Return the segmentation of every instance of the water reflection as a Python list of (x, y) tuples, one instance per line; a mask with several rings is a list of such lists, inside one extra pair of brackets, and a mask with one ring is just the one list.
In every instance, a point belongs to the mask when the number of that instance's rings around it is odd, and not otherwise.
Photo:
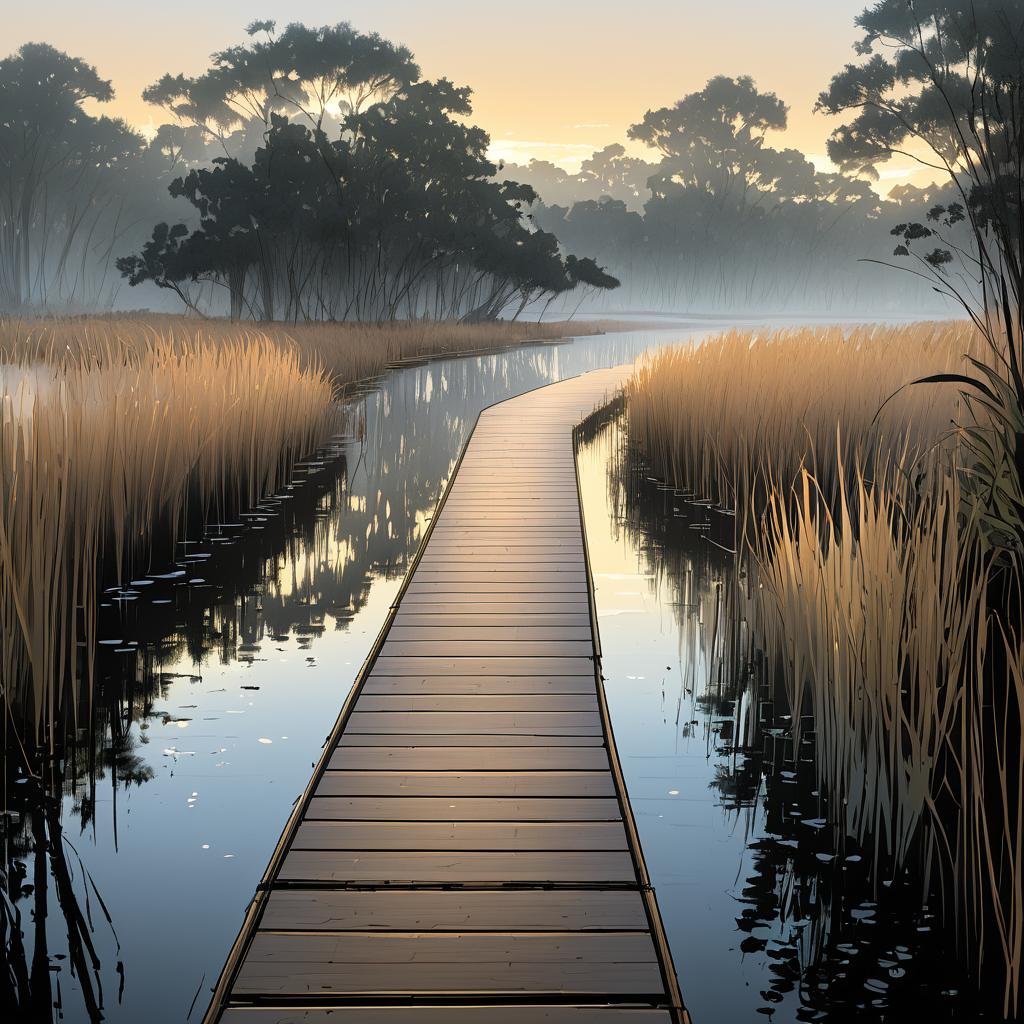
[(290, 808), (303, 787), (341, 703), (387, 612), (468, 431), (482, 407), (583, 370), (625, 362), (686, 332), (615, 334), (561, 345), (540, 345), (398, 369), (349, 404), (346, 432), (301, 469), (292, 485), (254, 509), (182, 542), (173, 563), (138, 568), (133, 579), (103, 595), (95, 695), (67, 749), (57, 751), (41, 776), (28, 776), (6, 722), (3, 822), (5, 889), (0, 912), (5, 970), (0, 971), (0, 995), (6, 1018), (170, 1022), (201, 1018), (210, 990)]
[(915, 877), (871, 878), (868, 855), (831, 830), (828, 808), (815, 787), (813, 721), (803, 723), (801, 746), (793, 750), (784, 702), (768, 683), (746, 624), (743, 590), (736, 588), (730, 518), (657, 483), (628, 447), (620, 420), (613, 415), (594, 419), (582, 433), (580, 464), (609, 703), (629, 791), (688, 1008), (697, 1024), (754, 1020), (758, 1014), (780, 1021), (910, 1020), (925, 1015), (931, 1020), (989, 1020), (971, 981), (962, 975), (935, 916), (921, 909), (923, 880)]

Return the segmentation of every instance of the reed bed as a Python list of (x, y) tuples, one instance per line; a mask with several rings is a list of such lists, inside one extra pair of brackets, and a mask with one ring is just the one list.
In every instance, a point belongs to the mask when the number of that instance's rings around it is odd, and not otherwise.
[(805, 714), (814, 720), (817, 779), (839, 833), (874, 851), (877, 877), (905, 870), (919, 872), (925, 900), (936, 876), (949, 920), (983, 981), (1002, 984), (1004, 1015), (1015, 1018), (1021, 1009), (1020, 981), (1024, 955), (1024, 748), (1024, 647), (1020, 625), (1020, 572), (986, 544), (979, 511), (963, 483), (970, 480), (971, 448), (962, 442), (969, 412), (952, 386), (904, 384), (928, 375), (960, 370), (982, 348), (969, 326), (958, 324), (925, 324), (901, 327), (739, 334), (658, 354), (637, 372), (626, 392), (629, 435), (655, 472), (674, 485), (737, 512), (736, 547), (753, 572), (745, 593), (750, 626), (788, 700), (795, 735)]
[(532, 323), (503, 321), (473, 324), (450, 321), (398, 321), (382, 323), (274, 323), (244, 326), (223, 320), (202, 320), (194, 317), (149, 315), (142, 317), (89, 317), (32, 321), (0, 320), (0, 361), (65, 363), (71, 362), (105, 362), (143, 351), (155, 342), (177, 346), (233, 344), (240, 339), (267, 340), (297, 353), (304, 367), (323, 368), (337, 388), (380, 375), (390, 365), (444, 355), (495, 349), (528, 342), (557, 340), (582, 333), (595, 334), (629, 327), (613, 321)]
[(216, 341), (167, 336), (153, 328), (142, 337), (129, 325), (109, 326), (100, 334), (78, 333), (66, 324), (45, 328), (52, 349), (44, 360), (38, 348), (31, 357), (5, 334), (7, 364), (0, 364), (0, 667), (8, 712), (35, 727), (35, 739), (55, 743), (54, 727), (76, 702), (82, 682), (91, 687), (91, 654), (97, 642), (95, 614), (102, 571), (127, 581), (143, 571), (148, 545), (156, 532), (176, 529), (188, 508), (231, 508), (250, 504), (283, 484), (294, 461), (324, 441), (334, 406), (331, 383), (322, 369), (305, 364), (296, 350), (250, 332), (224, 335)]
[(841, 471), (850, 481), (858, 468), (870, 479), (874, 471), (910, 453), (920, 454), (949, 438), (961, 404), (955, 386), (907, 388), (887, 402), (901, 386), (924, 375), (964, 369), (964, 355), (980, 348), (969, 324), (933, 323), (910, 327), (808, 328), (763, 334), (735, 331), (699, 344), (668, 349), (642, 364), (628, 390), (630, 435), (655, 470), (672, 484), (728, 508), (763, 506), (769, 491), (796, 485), (804, 468), (811, 468), (822, 492), (832, 500), (838, 495)]

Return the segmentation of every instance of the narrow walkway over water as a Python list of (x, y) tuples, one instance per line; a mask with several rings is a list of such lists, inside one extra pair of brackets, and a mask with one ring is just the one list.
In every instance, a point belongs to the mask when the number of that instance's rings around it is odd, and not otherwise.
[(686, 1020), (619, 770), (600, 681), (600, 664), (571, 430), (623, 381), (626, 369), (597, 371), (528, 393), (483, 411), (399, 600), (352, 692), (319, 764), (282, 837), (217, 987), (206, 1021), (230, 1024), (325, 1024), (329, 1021), (411, 1024), (546, 1022), (557, 1024), (666, 1024)]

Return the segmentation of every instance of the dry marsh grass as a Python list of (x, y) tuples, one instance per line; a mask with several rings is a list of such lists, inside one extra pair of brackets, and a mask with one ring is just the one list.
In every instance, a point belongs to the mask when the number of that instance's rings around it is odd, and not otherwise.
[[(333, 406), (332, 388), (323, 371), (303, 364), (298, 352), (251, 333), (222, 336), (216, 343), (110, 329), (102, 338), (92, 337), (77, 352), (68, 333), (60, 358), (24, 359), (0, 366), (0, 650), (5, 700), (54, 742), (52, 726), (60, 721), (68, 697), (74, 707), (82, 679), (79, 649), (94, 650), (97, 590), (104, 561), (129, 578), (155, 530), (176, 527), (188, 503), (203, 508), (249, 503), (283, 484), (292, 462), (318, 445), (326, 435)], [(84, 682), (91, 686), (91, 658), (85, 657)]]
[[(963, 491), (972, 451), (962, 442), (966, 411), (954, 387), (923, 385), (898, 390), (918, 377), (962, 370), (966, 354), (979, 352), (978, 339), (967, 324), (925, 324), (901, 327), (788, 331), (765, 335), (733, 333), (697, 346), (660, 352), (638, 370), (626, 393), (629, 436), (656, 473), (677, 487), (737, 511), (737, 548), (755, 570), (745, 604), (752, 629), (788, 699), (795, 731), (804, 712), (814, 717), (817, 779), (840, 830), (874, 851), (879, 870), (939, 871), (961, 948), (974, 956), (980, 979), (1000, 980), (1006, 1017), (1018, 1014), (1024, 950), (1024, 749), (1024, 645), (1019, 620), (1021, 587), (993, 557), (979, 528), (980, 512)], [(1014, 595), (1008, 602), (992, 603), (998, 593)]]
[(858, 468), (870, 478), (874, 469), (910, 453), (921, 453), (948, 437), (961, 404), (954, 386), (908, 388), (886, 403), (901, 386), (923, 375), (963, 369), (965, 353), (979, 346), (969, 325), (934, 323), (907, 327), (806, 328), (761, 334), (735, 330), (699, 344), (666, 349), (641, 365), (628, 389), (630, 435), (659, 474), (669, 482), (731, 509), (764, 498), (768, 491), (795, 484), (804, 468), (811, 469), (820, 488), (831, 499), (838, 494), (840, 469), (850, 481)]
[(533, 341), (553, 341), (582, 333), (595, 334), (629, 327), (613, 321), (574, 322), (566, 321), (540, 323), (504, 321), (478, 324), (438, 321), (401, 321), (382, 323), (314, 323), (241, 325), (222, 320), (202, 320), (190, 317), (148, 315), (144, 317), (101, 317), (24, 321), (0, 321), (0, 360), (23, 362), (108, 361), (147, 347), (155, 341), (180, 345), (233, 343), (241, 338), (270, 341), (296, 352), (306, 366), (325, 369), (337, 388), (382, 374), (389, 365), (433, 357), (501, 348)]

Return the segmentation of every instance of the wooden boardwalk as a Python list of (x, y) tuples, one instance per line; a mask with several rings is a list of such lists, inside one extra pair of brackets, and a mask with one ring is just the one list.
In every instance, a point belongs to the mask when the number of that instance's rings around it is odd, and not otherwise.
[(209, 1024), (346, 1024), (449, 1024), (535, 1022), (562, 1024), (669, 1024), (686, 1020), (616, 758), (600, 680), (599, 653), (571, 430), (624, 379), (621, 368), (591, 373), (528, 393), (483, 411), (393, 611), (355, 685), (306, 792), (295, 808), (219, 981), (206, 1020)]

